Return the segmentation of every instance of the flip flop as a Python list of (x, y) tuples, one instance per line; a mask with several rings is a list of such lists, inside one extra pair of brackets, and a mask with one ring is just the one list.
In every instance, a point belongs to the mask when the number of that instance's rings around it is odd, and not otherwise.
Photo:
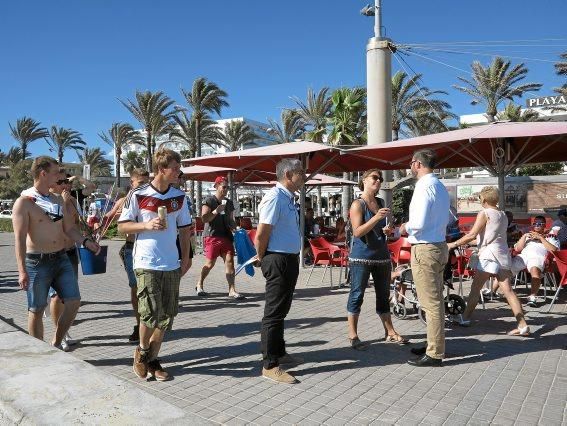
[(358, 351), (363, 351), (367, 350), (369, 346), (368, 344), (363, 342), (357, 337), (353, 338), (348, 338), (351, 348)]
[(530, 335), (530, 331), (529, 326), (522, 328), (517, 327), (519, 328), (514, 329), (507, 333), (507, 335), (511, 336), (515, 336), (526, 337)]
[(395, 343), (401, 345), (405, 345), (409, 343), (409, 340), (404, 338), (400, 335), (396, 333), (396, 334), (391, 335), (387, 335), (385, 338), (385, 342), (388, 343)]
[(245, 300), (246, 298), (245, 296), (239, 293), (235, 293), (234, 294), (227, 296), (235, 300)]

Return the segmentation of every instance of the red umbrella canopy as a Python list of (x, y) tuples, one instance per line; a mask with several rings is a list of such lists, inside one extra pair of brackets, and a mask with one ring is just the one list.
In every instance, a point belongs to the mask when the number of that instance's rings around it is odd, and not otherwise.
[[(352, 181), (323, 174), (315, 174), (304, 184), (307, 186), (329, 186), (352, 185), (357, 185), (357, 182)], [(276, 181), (274, 180), (272, 181), (247, 181), (245, 185), (256, 186), (271, 186), (275, 185)]]
[(275, 179), (275, 173), (244, 169), (238, 170), (231, 168), (194, 165), (195, 166), (182, 167), (181, 171), (186, 179), (197, 181), (213, 182), (218, 176), (228, 177), (229, 172), (233, 172), (233, 183), (239, 183), (259, 180), (266, 181)]
[(234, 168), (238, 170), (245, 169), (271, 172), (275, 172), (276, 165), (282, 158), (305, 158), (307, 172), (312, 173), (324, 170), (330, 173), (340, 173), (351, 170), (340, 162), (340, 151), (338, 148), (323, 144), (305, 141), (296, 142), (266, 146), (244, 150), (202, 157), (187, 159), (182, 160), (183, 165), (199, 165)]
[(342, 153), (349, 161), (340, 160), (344, 163), (358, 163), (360, 170), (377, 167), (387, 170), (408, 168), (414, 151), (427, 148), (432, 149), (437, 152), (439, 160), (438, 168), (465, 167), (483, 167), (495, 174), (507, 174), (522, 164), (561, 161), (567, 161), (567, 122), (497, 122), (491, 124), (424, 136), (398, 141), (352, 149)]

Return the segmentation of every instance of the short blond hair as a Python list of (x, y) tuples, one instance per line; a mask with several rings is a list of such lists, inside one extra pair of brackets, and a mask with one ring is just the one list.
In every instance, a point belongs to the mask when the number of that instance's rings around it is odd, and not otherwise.
[(33, 160), (31, 167), (31, 175), (34, 180), (40, 179), (39, 178), (41, 171), (45, 171), (48, 172), (52, 166), (59, 166), (58, 162), (54, 158), (47, 156), (40, 156)]
[(486, 186), (481, 189), (480, 193), (480, 197), (481, 203), (486, 200), (487, 204), (495, 206), (498, 205), (499, 199), (499, 192), (497, 188), (493, 186)]
[(158, 173), (160, 168), (163, 169), (167, 168), (172, 161), (176, 161), (177, 163), (181, 163), (181, 158), (180, 154), (170, 149), (164, 148), (160, 148), (155, 152), (153, 160), (153, 170), (154, 174)]

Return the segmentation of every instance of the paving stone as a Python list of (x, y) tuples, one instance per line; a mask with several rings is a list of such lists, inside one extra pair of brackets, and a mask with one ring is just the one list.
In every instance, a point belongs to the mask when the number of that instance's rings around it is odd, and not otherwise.
[[(200, 299), (193, 293), (196, 277), (203, 264), (203, 255), (196, 256), (193, 267), (182, 281), (180, 292), (181, 307), (172, 332), (167, 333), (162, 350), (162, 361), (175, 376), (175, 380), (164, 383), (137, 381), (131, 371), (133, 346), (125, 340), (132, 330), (133, 321), (125, 275), (116, 255), (122, 243), (110, 241), (108, 272), (103, 276), (80, 276), (83, 303), (70, 334), (82, 342), (69, 354), (181, 408), (188, 415), (201, 414), (202, 423), (247, 424), (290, 424), (290, 418), (302, 424), (395, 424), (420, 420), (422, 424), (508, 424), (512, 421), (557, 424), (565, 421), (563, 408), (567, 402), (567, 356), (561, 339), (567, 332), (567, 326), (562, 315), (548, 315), (529, 309), (530, 323), (547, 323), (547, 331), (536, 339), (517, 340), (504, 335), (512, 324), (505, 300), (495, 300), (475, 312), (476, 324), (471, 329), (450, 328), (446, 330), (448, 352), (453, 351), (456, 357), (447, 359), (442, 368), (414, 368), (404, 363), (410, 357), (408, 349), (382, 343), (376, 329), (376, 317), (369, 309), (363, 310), (359, 324), (363, 337), (373, 343), (368, 351), (358, 353), (345, 346), (346, 315), (344, 311), (348, 290), (329, 291), (327, 283), (319, 285), (323, 270), (315, 268), (309, 287), (303, 285), (308, 269), (301, 271), (292, 307), (286, 322), (286, 344), (290, 352), (305, 357), (307, 363), (292, 368), (302, 383), (292, 386), (276, 384), (260, 377), (259, 330), (263, 307), (263, 280), (259, 273), (255, 277), (237, 276), (237, 288), (249, 297), (244, 303), (227, 302), (224, 272), (220, 264), (213, 269), (205, 285), (212, 296)], [(2, 292), (0, 306), (1, 318), (10, 318), (17, 327), (26, 328), (26, 298), (23, 292)], [(416, 343), (425, 339), (424, 326), (416, 319), (394, 320), (395, 329)], [(7, 271), (15, 271), (13, 234), (0, 234), (0, 262)], [(566, 312), (564, 294), (557, 304), (560, 313)], [(51, 323), (46, 320), (46, 340), (53, 331)], [(0, 334), (6, 329), (0, 321)], [(466, 294), (470, 283), (464, 282)]]

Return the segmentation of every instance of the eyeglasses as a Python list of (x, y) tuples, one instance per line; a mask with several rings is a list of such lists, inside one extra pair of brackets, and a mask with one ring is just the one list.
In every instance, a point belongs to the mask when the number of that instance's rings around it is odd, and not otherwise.
[(545, 226), (545, 222), (534, 222), (533, 225), (535, 227), (541, 226)]
[(376, 175), (371, 175), (367, 177), (374, 179), (372, 180), (376, 181), (380, 181), (382, 183), (384, 179), (383, 178), (382, 176)]
[(62, 179), (57, 181), (57, 185), (61, 185), (70, 183), (69, 179)]
[(409, 167), (410, 165), (410, 169), (414, 163), (419, 162), (419, 160), (412, 160), (410, 163)]

